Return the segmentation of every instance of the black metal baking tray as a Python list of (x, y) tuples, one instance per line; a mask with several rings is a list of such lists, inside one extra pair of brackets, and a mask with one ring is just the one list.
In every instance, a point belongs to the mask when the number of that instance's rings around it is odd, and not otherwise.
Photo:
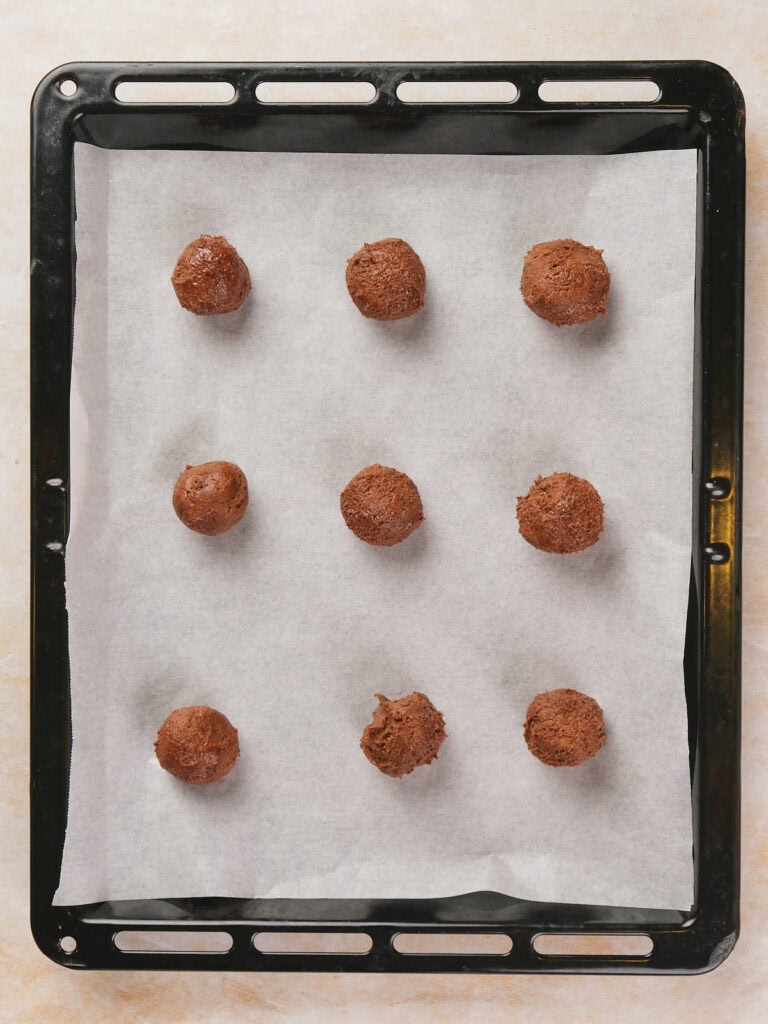
[[(738, 933), (739, 847), (741, 462), (743, 404), (744, 106), (740, 89), (724, 69), (704, 62), (236, 65), (232, 64), (73, 64), (53, 70), (39, 85), (32, 103), (31, 229), (31, 422), (32, 462), (31, 920), (34, 937), (44, 954), (69, 967), (273, 971), (696, 973), (715, 968), (731, 952)], [(99, 147), (391, 153), (602, 154), (668, 149), (695, 149), (698, 153), (694, 381), (692, 567), (684, 663), (689, 726), (696, 897), (693, 910), (550, 904), (486, 892), (429, 900), (269, 900), (160, 898), (82, 906), (53, 906), (66, 830), (71, 739), (67, 622), (64, 585), (69, 508), (69, 398), (75, 282), (73, 147), (75, 140)], [(211, 105), (120, 103), (114, 88), (125, 81), (230, 82), (236, 91), (232, 102)], [(264, 104), (255, 97), (258, 83), (274, 81), (369, 82), (377, 90), (371, 103)], [(515, 102), (403, 103), (397, 87), (406, 82), (513, 82), (519, 91)], [(656, 82), (660, 97), (650, 102), (543, 102), (538, 93), (542, 82)], [(545, 955), (533, 948), (537, 935), (650, 936), (650, 954)], [(116, 946), (116, 933), (136, 932), (225, 933), (226, 952), (130, 952)], [(368, 953), (266, 952), (254, 946), (254, 936), (272, 932), (367, 936)], [(470, 938), (488, 934), (512, 939), (509, 952), (451, 955), (448, 950), (456, 932)], [(397, 936), (412, 932), (447, 938), (439, 952), (419, 955), (396, 950)]]

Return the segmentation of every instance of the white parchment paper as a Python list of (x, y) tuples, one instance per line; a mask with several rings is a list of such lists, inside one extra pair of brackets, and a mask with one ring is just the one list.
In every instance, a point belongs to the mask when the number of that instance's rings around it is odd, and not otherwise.
[[(692, 903), (691, 810), (682, 662), (691, 544), (691, 419), (696, 157), (694, 151), (596, 157), (413, 156), (106, 151), (76, 146), (78, 274), (73, 384), (72, 524), (66, 553), (74, 730), (69, 817), (58, 904), (145, 897), (432, 897), (486, 889), (530, 899), (686, 908)], [(613, 279), (607, 318), (583, 327), (555, 329), (528, 312), (517, 289), (523, 256), (531, 244), (567, 236), (602, 248)], [(518, 535), (514, 504), (536, 477), (563, 470), (591, 479), (606, 502), (606, 530), (596, 547), (560, 558), (533, 550)], [(345, 260), (364, 242), (395, 235), (410, 241), (427, 266), (428, 296), (421, 314), (396, 324), (362, 319), (345, 291)], [(238, 728), (243, 756), (227, 780), (209, 787), (187, 787), (160, 769), (152, 753), (157, 728), (173, 707), (204, 702), (222, 710)], [(423, 690), (445, 715), (448, 736), (436, 762), (399, 781), (378, 774), (357, 746), (380, 691), (391, 697)], [(608, 740), (598, 756), (578, 769), (549, 769), (530, 756), (521, 737), (526, 706), (536, 693), (563, 685), (585, 690), (605, 708)], [(346, 529), (338, 509), (339, 491), (360, 468), (377, 461), (409, 473), (422, 494), (427, 522), (406, 542), (392, 549), (369, 548)], [(239, 313), (199, 319), (179, 307), (168, 279), (181, 248), (201, 233), (226, 234), (250, 267), (254, 291)], [(185, 463), (234, 460), (248, 475), (252, 505), (240, 526), (217, 539), (197, 535), (182, 527), (171, 508), (172, 485)]]

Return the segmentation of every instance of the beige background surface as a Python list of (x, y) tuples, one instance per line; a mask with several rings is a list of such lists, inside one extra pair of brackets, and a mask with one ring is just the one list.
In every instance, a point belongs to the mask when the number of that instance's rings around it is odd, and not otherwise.
[[(750, 0), (739, 8), (707, 2), (672, 5), (661, 0), (619, 4), (595, 0), (576, 5), (550, 0), (518, 6), (483, 0), (473, 3), (346, 0), (322, 6), (308, 0), (245, 4), (227, 0), (207, 5), (129, 0), (118, 7), (100, 0), (47, 4), (2, 0), (3, 60), (0, 69), (0, 167), (5, 202), (0, 207), (0, 417), (0, 489), (5, 507), (0, 596), (0, 897), (0, 1022), (115, 1022), (342, 1021), (442, 1021), (609, 1022), (757, 1022), (768, 1019), (768, 886), (768, 803), (765, 796), (768, 701), (763, 688), (762, 656), (767, 645), (768, 583), (762, 511), (768, 496), (768, 419), (762, 393), (768, 355), (765, 321), (768, 292), (768, 145), (766, 141), (768, 33), (761, 3)], [(743, 849), (742, 936), (733, 954), (717, 972), (696, 978), (413, 977), (73, 973), (51, 964), (36, 950), (28, 928), (27, 812), (28, 626), (28, 103), (36, 83), (51, 68), (68, 60), (452, 60), (635, 59), (710, 59), (730, 69), (746, 95), (748, 164), (746, 430), (744, 622)]]

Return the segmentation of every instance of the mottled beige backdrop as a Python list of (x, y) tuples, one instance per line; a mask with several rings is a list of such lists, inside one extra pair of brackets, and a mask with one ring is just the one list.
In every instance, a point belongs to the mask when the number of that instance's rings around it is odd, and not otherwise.
[[(620, 4), (599, 0), (577, 5), (550, 0), (514, 6), (493, 0), (370, 3), (366, 0), (286, 0), (281, 4), (227, 0), (205, 5), (129, 0), (120, 6), (100, 0), (64, 0), (56, 5), (2, 0), (3, 58), (0, 67), (0, 171), (4, 192), (0, 213), (0, 373), (2, 432), (0, 487), (4, 505), (0, 602), (0, 843), (0, 1024), (89, 1024), (93, 1022), (331, 1022), (510, 1022), (543, 1024), (674, 1021), (678, 1024), (756, 1024), (768, 1018), (768, 801), (764, 779), (768, 765), (768, 691), (764, 690), (763, 654), (768, 645), (768, 558), (762, 512), (768, 498), (768, 415), (762, 393), (767, 372), (768, 224), (768, 24), (760, 0), (747, 0), (737, 8), (711, 2)], [(748, 166), (744, 637), (743, 836), (742, 936), (732, 956), (714, 974), (693, 978), (632, 978), (235, 975), (70, 972), (47, 961), (35, 948), (28, 926), (28, 119), (28, 105), (36, 83), (50, 69), (69, 60), (154, 60), (191, 61), (705, 59), (725, 65), (746, 95)]]

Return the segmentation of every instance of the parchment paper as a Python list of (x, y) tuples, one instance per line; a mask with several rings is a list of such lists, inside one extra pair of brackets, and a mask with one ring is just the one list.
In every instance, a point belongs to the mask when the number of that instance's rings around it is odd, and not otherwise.
[[(691, 814), (682, 660), (690, 559), (692, 351), (696, 157), (693, 151), (595, 157), (413, 156), (102, 151), (77, 144), (76, 166), (78, 276), (73, 388), (72, 524), (66, 554), (74, 726), (69, 818), (58, 903), (192, 895), (244, 897), (432, 897), (489, 889), (528, 899), (684, 908), (692, 905)], [(523, 256), (535, 242), (567, 236), (602, 248), (612, 276), (609, 316), (584, 327), (556, 329), (528, 312), (517, 289)], [(594, 549), (564, 558), (537, 552), (518, 536), (514, 504), (538, 475), (560, 470), (590, 478), (606, 502), (606, 531)], [(429, 275), (426, 308), (410, 320), (386, 324), (363, 320), (345, 292), (344, 262), (364, 241), (403, 236), (420, 253)], [(448, 735), (436, 763), (398, 781), (377, 773), (357, 746), (380, 692), (391, 697), (422, 689), (445, 715)], [(198, 702), (221, 709), (239, 729), (242, 757), (229, 778), (211, 787), (187, 787), (160, 769), (152, 753), (157, 728), (172, 708)], [(549, 769), (530, 756), (521, 737), (525, 710), (535, 693), (564, 685), (587, 691), (605, 708), (608, 738), (601, 754), (578, 769)], [(427, 522), (406, 542), (392, 549), (370, 548), (347, 531), (338, 509), (338, 493), (358, 470), (375, 461), (407, 471), (421, 491)], [(254, 293), (236, 315), (199, 319), (179, 307), (168, 280), (180, 250), (201, 233), (226, 234), (250, 267)], [(170, 506), (173, 483), (184, 464), (222, 458), (241, 464), (250, 482), (251, 506), (241, 526), (216, 539), (197, 535), (182, 527)]]

